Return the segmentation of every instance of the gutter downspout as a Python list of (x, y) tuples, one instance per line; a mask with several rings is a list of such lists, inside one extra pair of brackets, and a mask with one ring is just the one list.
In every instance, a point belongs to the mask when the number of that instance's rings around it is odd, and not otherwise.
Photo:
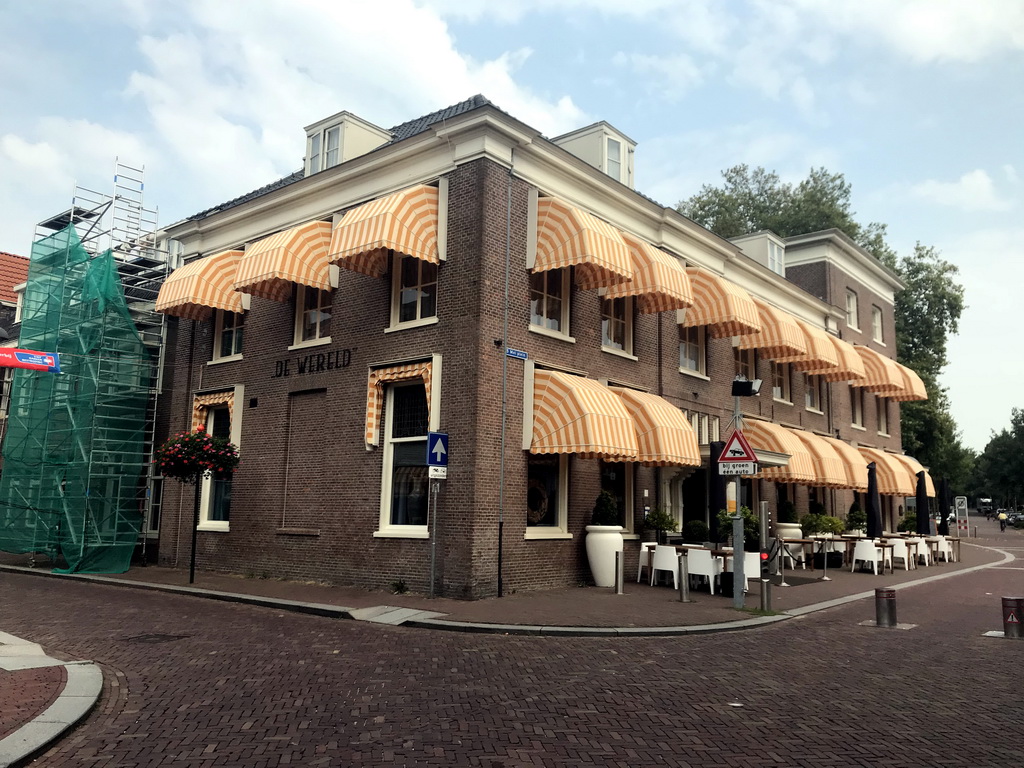
[(502, 358), (502, 389), (499, 490), (497, 569), (497, 597), (503, 597), (503, 535), (505, 500), (506, 428), (507, 416), (507, 393), (508, 359), (507, 351), (508, 339), (510, 276), (512, 182), (513, 178), (514, 150), (511, 151), (508, 173), (507, 188), (506, 233), (502, 346), (501, 350)]

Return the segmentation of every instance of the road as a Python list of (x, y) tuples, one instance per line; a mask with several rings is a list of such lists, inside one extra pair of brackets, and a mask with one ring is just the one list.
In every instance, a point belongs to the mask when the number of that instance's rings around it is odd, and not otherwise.
[(906, 631), (859, 626), (874, 614), (869, 600), (750, 631), (670, 638), (571, 639), (459, 634), (341, 621), (166, 594), (0, 573), (0, 629), (41, 644), (54, 656), (91, 659), (102, 665), (106, 679), (103, 697), (92, 714), (33, 766), (184, 768), (299, 766), (652, 766), (1003, 766), (1024, 765), (1024, 641), (982, 638), (983, 631), (1001, 628), (999, 596), (1024, 593), (1024, 567), (1019, 559), (1012, 568), (990, 569), (899, 592), (899, 621), (919, 625)]

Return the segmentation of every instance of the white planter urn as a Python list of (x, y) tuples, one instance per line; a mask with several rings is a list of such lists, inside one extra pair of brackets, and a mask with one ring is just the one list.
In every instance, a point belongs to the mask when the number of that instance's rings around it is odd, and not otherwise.
[(623, 526), (587, 525), (586, 530), (587, 534), (585, 544), (590, 570), (596, 586), (601, 587), (613, 587), (615, 583), (615, 552), (623, 552)]
[(796, 539), (803, 538), (801, 527), (799, 523), (786, 523), (775, 521), (775, 527), (778, 538), (783, 539)]

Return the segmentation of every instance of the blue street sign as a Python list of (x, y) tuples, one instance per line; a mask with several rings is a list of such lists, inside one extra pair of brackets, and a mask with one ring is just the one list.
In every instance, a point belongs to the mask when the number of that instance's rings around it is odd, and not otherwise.
[(506, 356), (511, 358), (523, 360), (528, 360), (528, 354), (524, 351), (519, 350), (511, 348), (506, 348)]
[(448, 445), (449, 437), (447, 433), (437, 432), (428, 432), (427, 451), (427, 465), (433, 467), (446, 467), (448, 464)]

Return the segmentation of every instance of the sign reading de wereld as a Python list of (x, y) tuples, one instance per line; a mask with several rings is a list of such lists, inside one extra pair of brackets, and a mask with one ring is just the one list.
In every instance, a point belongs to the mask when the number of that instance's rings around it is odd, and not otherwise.
[(353, 349), (341, 349), (320, 353), (314, 353), (299, 357), (276, 361), (272, 378), (288, 377), (294, 375), (300, 375), (320, 373), (350, 366)]

